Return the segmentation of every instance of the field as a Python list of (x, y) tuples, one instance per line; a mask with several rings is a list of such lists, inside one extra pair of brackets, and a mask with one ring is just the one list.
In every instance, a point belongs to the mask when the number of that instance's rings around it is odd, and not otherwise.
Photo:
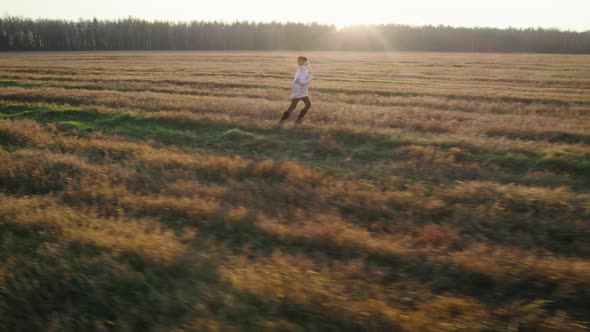
[(199, 52), (105, 53), (0, 53), (0, 331), (585, 331), (590, 323), (590, 56), (405, 53), (307, 53), (315, 79), (310, 89), (313, 106), (303, 127), (288, 124), (281, 130), (272, 129), (288, 102), (296, 53)]

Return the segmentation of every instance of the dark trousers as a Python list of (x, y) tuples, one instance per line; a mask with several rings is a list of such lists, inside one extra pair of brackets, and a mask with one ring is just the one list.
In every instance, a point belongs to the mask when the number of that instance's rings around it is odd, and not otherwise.
[(307, 112), (311, 107), (311, 102), (308, 96), (300, 98), (293, 98), (291, 103), (289, 107), (283, 114), (281, 118), (281, 122), (287, 120), (292, 112), (296, 107), (298, 103), (300, 100), (304, 102), (305, 106), (300, 112), (298, 117), (298, 121), (301, 121)]

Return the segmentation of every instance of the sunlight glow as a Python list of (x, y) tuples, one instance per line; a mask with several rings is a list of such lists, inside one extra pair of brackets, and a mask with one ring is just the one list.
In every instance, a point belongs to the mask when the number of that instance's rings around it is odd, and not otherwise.
[(40, 0), (0, 0), (2, 14), (18, 15), (28, 17), (40, 17), (74, 19), (95, 17), (102, 18), (119, 18), (131, 16), (140, 18), (179, 21), (202, 20), (215, 20), (229, 22), (238, 20), (259, 21), (280, 21), (313, 22), (332, 24), (340, 28), (348, 25), (392, 23), (417, 25), (430, 24), (436, 25), (440, 24), (453, 26), (532, 27), (556, 28), (582, 31), (590, 29), (590, 1), (583, 0), (389, 0), (342, 1), (338, 0), (299, 0), (295, 1), (277, 0), (56, 0), (49, 1)]

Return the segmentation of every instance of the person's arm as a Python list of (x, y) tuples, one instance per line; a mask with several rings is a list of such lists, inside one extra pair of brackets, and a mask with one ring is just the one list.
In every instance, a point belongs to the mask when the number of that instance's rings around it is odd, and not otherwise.
[(310, 84), (313, 78), (313, 76), (307, 72), (300, 75), (299, 76), (297, 80), (297, 83), (304, 86)]

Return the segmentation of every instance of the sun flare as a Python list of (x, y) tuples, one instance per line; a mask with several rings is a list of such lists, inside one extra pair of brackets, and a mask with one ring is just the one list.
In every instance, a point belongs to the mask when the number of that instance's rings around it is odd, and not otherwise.
[(79, 1), (75, 0), (58, 0), (49, 2), (34, 0), (20, 0), (2, 4), (2, 13), (6, 14), (39, 17), (73, 19), (94, 17), (111, 19), (131, 16), (145, 19), (177, 21), (203, 20), (208, 21), (274, 21), (315, 22), (334, 25), (339, 29), (349, 25), (390, 23), (399, 24), (422, 25), (428, 24), (437, 25), (499, 27), (538, 27), (567, 29), (581, 31), (590, 29), (590, 2), (583, 0), (521, 0), (517, 1), (501, 0), (481, 0), (477, 1), (459, 0), (440, 1), (436, 0), (370, 0), (359, 2), (332, 0), (300, 0), (296, 1), (276, 0), (156, 0), (148, 1), (128, 0)]

